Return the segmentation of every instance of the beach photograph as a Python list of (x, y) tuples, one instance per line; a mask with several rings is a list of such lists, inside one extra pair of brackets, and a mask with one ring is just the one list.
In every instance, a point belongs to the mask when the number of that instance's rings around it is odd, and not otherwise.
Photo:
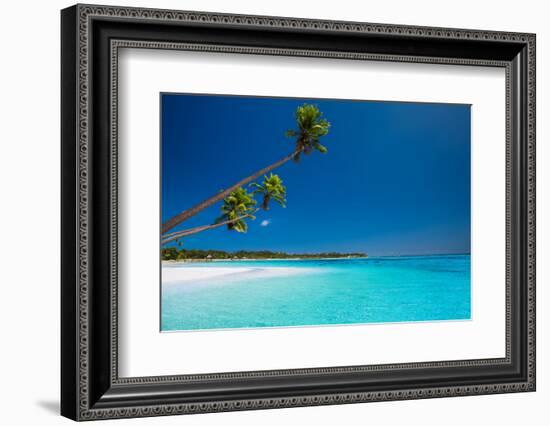
[(470, 270), (471, 194), (471, 105), (459, 104), (172, 93), (161, 93), (160, 332), (355, 325), (410, 322), (471, 320), (472, 286)]

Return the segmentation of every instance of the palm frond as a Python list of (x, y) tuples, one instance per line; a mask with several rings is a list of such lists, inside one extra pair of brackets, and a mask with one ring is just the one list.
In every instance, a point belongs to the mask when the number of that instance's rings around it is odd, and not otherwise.
[(324, 118), (322, 113), (316, 105), (308, 104), (303, 104), (296, 109), (295, 116), (298, 130), (288, 130), (285, 134), (289, 137), (296, 137), (296, 148), (297, 153), (293, 158), (294, 162), (299, 162), (301, 152), (308, 155), (315, 149), (326, 154), (326, 148), (322, 147), (318, 148), (316, 145), (320, 138), (328, 134), (330, 127), (330, 122)]
[(314, 144), (314, 148), (318, 151), (324, 154), (328, 152), (328, 149), (324, 146), (318, 142)]

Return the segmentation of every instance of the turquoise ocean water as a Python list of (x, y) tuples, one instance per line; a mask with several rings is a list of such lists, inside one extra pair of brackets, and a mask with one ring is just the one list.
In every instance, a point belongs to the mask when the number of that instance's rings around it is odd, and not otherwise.
[(447, 320), (471, 319), (470, 255), (439, 255), (434, 256), (385, 257), (363, 259), (244, 261), (164, 265), (163, 272), (168, 268), (179, 268), (184, 275), (186, 269), (207, 268), (236, 268), (247, 271), (209, 278), (163, 284), (161, 294), (161, 331), (327, 325)]

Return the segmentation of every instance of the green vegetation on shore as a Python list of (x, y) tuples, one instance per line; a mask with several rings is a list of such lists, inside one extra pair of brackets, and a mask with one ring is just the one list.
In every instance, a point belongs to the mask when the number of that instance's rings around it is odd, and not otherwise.
[(242, 250), (233, 252), (229, 252), (218, 250), (178, 249), (174, 247), (161, 249), (161, 260), (228, 260), (261, 259), (309, 259), (332, 258), (346, 258), (367, 257), (366, 253), (343, 253), (335, 252), (313, 253), (306, 253), (300, 254), (280, 252), (275, 252), (266, 250), (254, 251), (246, 251)]

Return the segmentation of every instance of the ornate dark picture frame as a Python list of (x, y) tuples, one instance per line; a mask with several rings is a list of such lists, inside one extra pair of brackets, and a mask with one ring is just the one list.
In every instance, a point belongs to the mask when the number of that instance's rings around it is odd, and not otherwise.
[[(75, 420), (84, 420), (241, 410), (528, 391), (535, 391), (535, 35), (531, 34), (283, 18), (82, 5), (76, 5), (61, 11), (62, 87), (62, 281), (61, 414)], [(507, 206), (506, 219), (506, 354), (505, 358), (367, 366), (329, 366), (325, 368), (175, 376), (119, 378), (117, 352), (117, 67), (118, 49), (122, 47), (189, 50), (370, 60), (503, 67), (506, 71), (506, 182)]]

